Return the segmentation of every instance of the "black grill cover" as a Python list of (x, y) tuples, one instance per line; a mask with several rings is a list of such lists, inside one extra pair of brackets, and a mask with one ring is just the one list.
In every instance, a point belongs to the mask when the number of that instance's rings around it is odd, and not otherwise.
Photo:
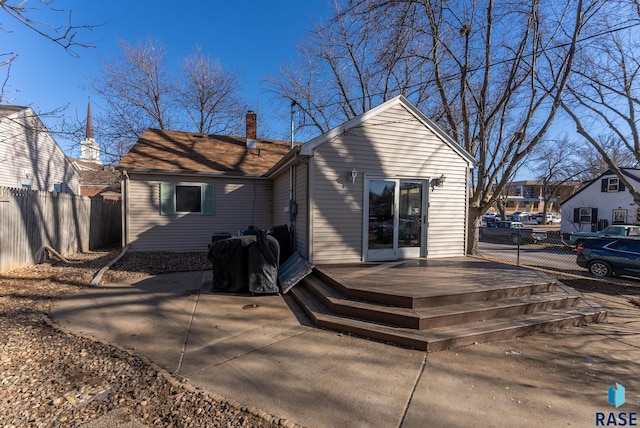
[(279, 292), (278, 281), (278, 276), (279, 258), (280, 250), (278, 241), (272, 237), (259, 230), (256, 235), (256, 240), (248, 249), (248, 257), (249, 291), (258, 294), (271, 294)]
[(228, 292), (249, 292), (257, 294), (270, 294), (279, 292), (277, 280), (279, 249), (278, 241), (274, 238), (267, 236), (263, 231), (257, 230), (256, 235), (243, 236), (220, 240), (212, 243), (208, 253), (208, 259), (212, 262), (213, 276), (213, 289)]

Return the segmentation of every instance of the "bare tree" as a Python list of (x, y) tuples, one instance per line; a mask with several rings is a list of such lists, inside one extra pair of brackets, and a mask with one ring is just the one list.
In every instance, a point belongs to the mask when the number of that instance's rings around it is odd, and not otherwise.
[(621, 171), (622, 167), (637, 166), (640, 162), (640, 130), (638, 126), (640, 101), (640, 57), (638, 53), (639, 41), (636, 27), (640, 25), (638, 1), (616, 1), (618, 15), (631, 17), (629, 21), (609, 24), (608, 29), (593, 39), (588, 55), (581, 55), (576, 71), (568, 87), (570, 96), (562, 104), (563, 109), (576, 125), (576, 130), (598, 153), (602, 162), (616, 174), (632, 195), (636, 203), (640, 206), (640, 193)]
[(102, 149), (107, 156), (118, 157), (124, 154), (146, 128), (170, 129), (175, 113), (175, 88), (168, 72), (168, 66), (164, 57), (165, 53), (161, 43), (149, 38), (144, 42), (134, 46), (121, 39), (120, 43), (122, 56), (109, 61), (103, 61), (103, 72), (93, 81), (93, 90), (103, 99), (106, 104), (96, 121), (96, 133), (103, 145)]
[[(78, 40), (78, 33), (92, 30), (97, 25), (74, 25), (72, 19), (72, 13), (63, 9), (58, 9), (53, 6), (54, 0), (37, 0), (35, 6), (27, 6), (28, 0), (2, 0), (0, 4), (0, 10), (8, 17), (61, 47), (72, 56), (80, 56), (75, 48), (89, 48), (96, 47), (91, 43)], [(11, 65), (18, 57), (18, 53), (8, 49), (4, 52), (0, 52), (0, 68), (4, 68), (5, 72), (0, 84), (0, 103), (6, 102), (5, 88), (11, 74)], [(67, 24), (59, 25), (46, 21), (48, 12), (55, 14), (67, 13)], [(6, 22), (0, 23), (0, 32), (11, 33)]]
[(242, 127), (243, 116), (247, 109), (246, 105), (237, 94), (240, 85), (238, 73), (225, 71), (218, 62), (203, 55), (202, 50), (198, 47), (193, 55), (185, 59), (182, 68), (182, 74), (176, 84), (175, 101), (186, 113), (199, 133), (231, 133), (238, 132)]
[(242, 127), (246, 105), (239, 95), (240, 82), (238, 73), (225, 71), (216, 60), (206, 57), (198, 47), (195, 54), (183, 60), (180, 75), (170, 72), (170, 65), (165, 58), (165, 51), (159, 41), (149, 38), (135, 46), (120, 40), (121, 56), (104, 62), (102, 73), (94, 79), (93, 89), (106, 104), (95, 121), (97, 139), (104, 154), (112, 161), (116, 162), (124, 155), (147, 128), (168, 129), (177, 129), (202, 133), (227, 133), (239, 131)]
[(283, 96), (297, 101), (318, 130), (323, 131), (398, 93), (404, 93), (480, 162), (473, 173), (469, 215), (468, 252), (477, 253), (477, 231), (482, 215), (496, 202), (505, 186), (545, 136), (556, 116), (571, 72), (578, 43), (585, 32), (592, 31), (604, 3), (600, 0), (567, 0), (541, 6), (539, 1), (522, 0), (477, 2), (425, 0), (384, 1), (370, 0), (346, 0), (329, 27), (317, 30), (311, 46), (304, 50), (306, 61), (300, 69), (287, 69), (274, 90)]
[[(318, 25), (310, 35), (310, 39), (299, 47), (299, 64), (282, 66), (278, 75), (269, 80), (271, 92), (295, 105), (296, 109), (304, 113), (306, 133), (310, 136), (325, 132), (340, 123), (346, 121), (399, 94), (411, 94), (413, 99), (424, 100), (429, 92), (420, 82), (429, 79), (430, 70), (421, 66), (414, 56), (407, 55), (407, 46), (412, 43), (412, 32), (410, 28), (399, 27), (369, 19), (358, 13), (351, 13), (335, 4), (335, 17), (329, 26)], [(412, 14), (417, 12), (410, 9), (405, 13)], [(395, 43), (389, 43), (390, 39), (395, 39)]]
[[(582, 181), (588, 181), (596, 178), (610, 169), (609, 165), (598, 150), (592, 145), (587, 143), (574, 148), (579, 167), (581, 171), (577, 178)], [(606, 158), (610, 159), (612, 164), (627, 168), (637, 168), (639, 163), (633, 152), (629, 151), (627, 147), (621, 143), (616, 134), (605, 134), (594, 137), (598, 146), (605, 154)]]
[(547, 140), (542, 142), (537, 148), (534, 156), (529, 163), (529, 168), (534, 175), (541, 186), (541, 192), (539, 196), (543, 202), (543, 224), (546, 224), (546, 213), (549, 212), (550, 203), (553, 198), (558, 199), (568, 196), (568, 194), (561, 194), (561, 190), (567, 187), (568, 184), (574, 183), (572, 190), (576, 190), (580, 185), (579, 177), (583, 176), (586, 166), (584, 162), (576, 155), (577, 144), (565, 137), (559, 140)]

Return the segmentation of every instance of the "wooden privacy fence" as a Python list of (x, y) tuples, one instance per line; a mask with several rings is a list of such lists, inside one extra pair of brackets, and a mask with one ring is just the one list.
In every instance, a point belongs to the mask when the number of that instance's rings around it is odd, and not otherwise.
[(0, 272), (40, 262), (43, 257), (44, 246), (48, 245), (63, 255), (104, 247), (121, 241), (121, 205), (119, 201), (109, 201), (98, 198), (94, 199), (77, 195), (0, 187)]

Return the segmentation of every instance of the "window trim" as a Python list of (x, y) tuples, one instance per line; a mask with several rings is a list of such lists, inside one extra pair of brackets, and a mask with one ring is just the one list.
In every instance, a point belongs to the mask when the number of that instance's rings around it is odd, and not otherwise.
[(626, 209), (617, 208), (612, 210), (612, 224), (626, 224), (627, 222), (628, 214), (628, 210)]
[[(174, 186), (174, 212), (177, 214), (202, 214), (203, 210), (204, 201), (204, 197), (202, 185), (197, 185), (183, 184), (176, 183)], [(192, 210), (188, 211), (178, 211), (178, 194), (184, 192), (178, 192), (178, 190), (188, 188), (199, 189), (199, 211)], [(181, 195), (181, 198), (185, 197), (185, 195)], [(186, 201), (180, 201), (183, 203)]]
[(601, 183), (601, 192), (608, 193), (614, 193), (621, 192), (625, 191), (625, 186), (621, 179), (616, 176), (610, 177), (602, 178)]
[[(579, 207), (579, 223), (582, 224), (590, 224), (592, 223), (593, 215), (593, 208), (589, 207)], [(583, 210), (589, 210), (587, 214), (583, 214)], [(590, 220), (586, 221), (583, 221), (583, 217), (584, 219), (588, 218)]]
[[(159, 185), (159, 210), (161, 216), (194, 214), (195, 215), (214, 215), (214, 210), (215, 206), (214, 199), (214, 185), (210, 183), (180, 182), (161, 182)], [(200, 187), (200, 196), (201, 198), (200, 211), (176, 211), (177, 186), (186, 187)]]

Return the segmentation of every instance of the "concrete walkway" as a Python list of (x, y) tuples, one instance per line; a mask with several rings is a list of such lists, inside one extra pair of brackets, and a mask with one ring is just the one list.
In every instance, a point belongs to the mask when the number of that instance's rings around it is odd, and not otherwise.
[[(308, 427), (339, 427), (512, 426), (529, 427), (552, 426), (595, 426), (595, 412), (640, 412), (640, 309), (621, 296), (590, 292), (589, 297), (609, 309), (609, 322), (523, 338), (428, 354), (314, 328), (288, 297), (235, 295), (206, 292), (211, 279), (209, 271), (162, 275), (131, 284), (115, 284), (88, 289), (60, 301), (50, 315), (65, 330), (100, 338), (145, 355), (169, 371), (220, 396)], [(607, 403), (607, 390), (616, 382), (626, 387), (626, 403), (617, 409)]]

